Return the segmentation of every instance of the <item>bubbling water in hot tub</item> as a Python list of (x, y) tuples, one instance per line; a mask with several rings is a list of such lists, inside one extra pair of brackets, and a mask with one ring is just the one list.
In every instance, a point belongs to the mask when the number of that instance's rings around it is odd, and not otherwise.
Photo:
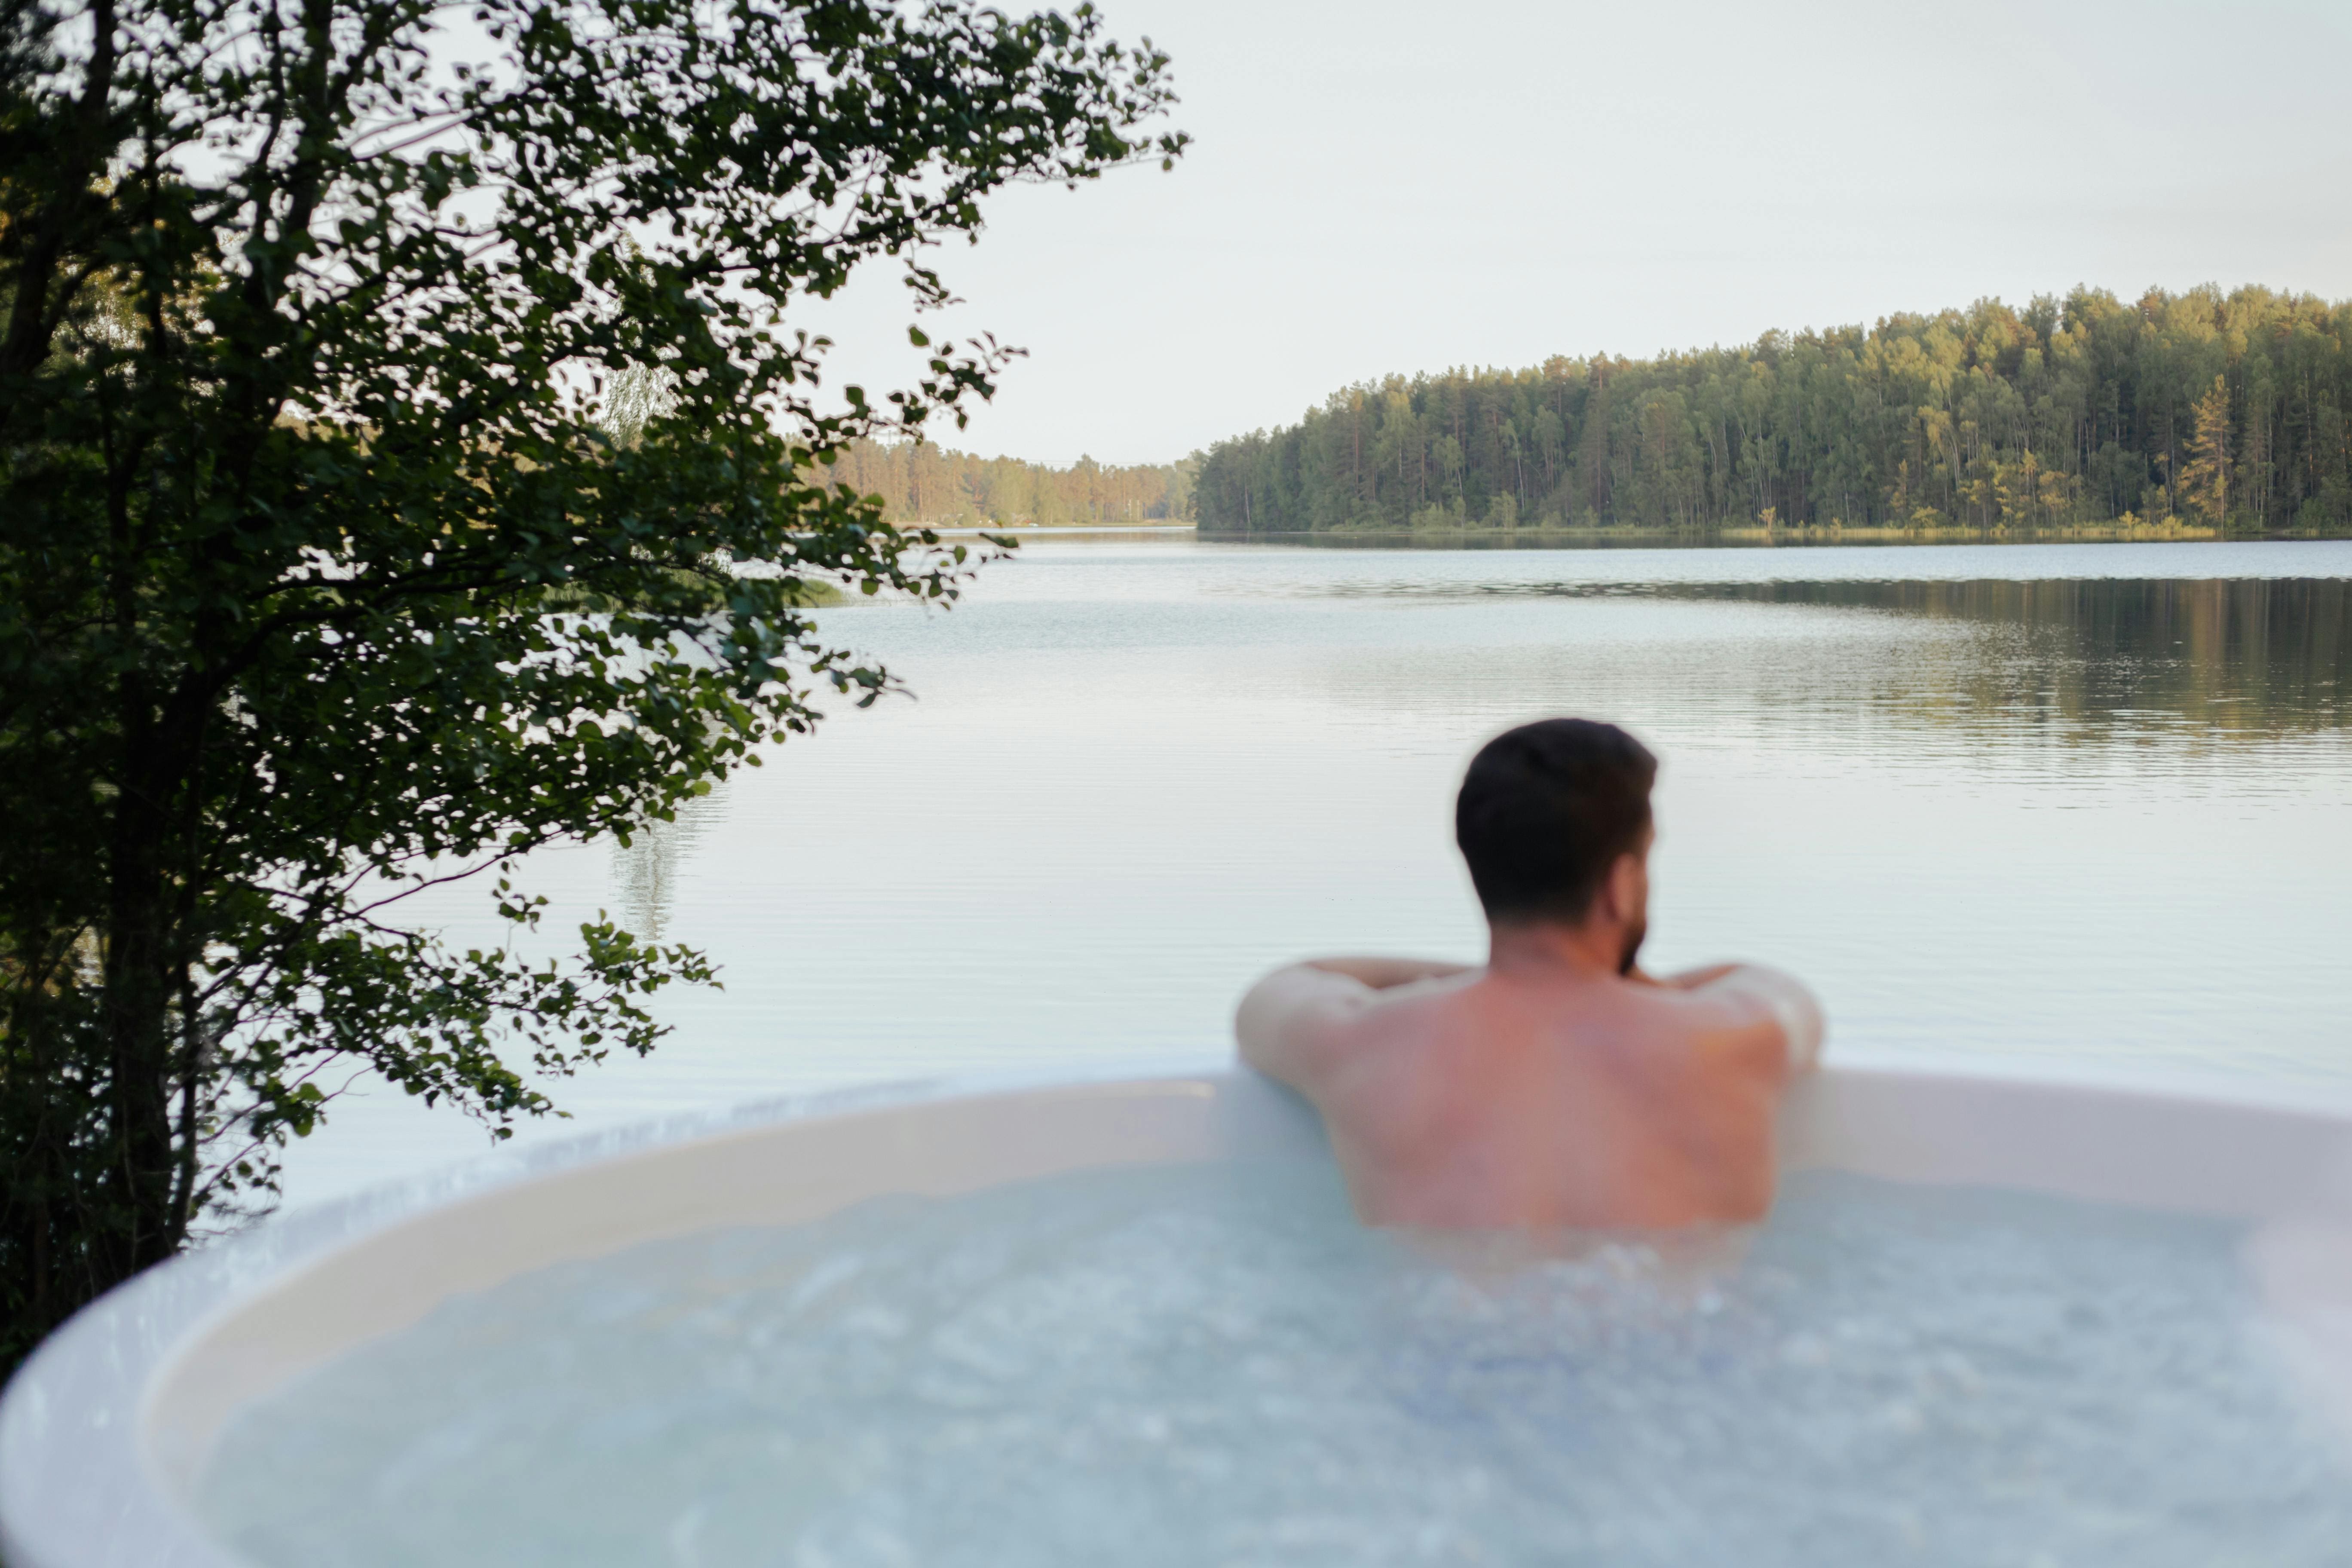
[(268, 1568), (461, 1563), (595, 1564), (1342, 1564), (1566, 1562), (1651, 1564), (2341, 1564), (2352, 1534), (2352, 1479), (2331, 1430), (2300, 1400), (2257, 1315), (2231, 1223), (1819, 1172), (1790, 1178), (1771, 1222), (1749, 1234), (1695, 1239), (1574, 1237), (1428, 1245), (1357, 1226), (1327, 1164), (1271, 1162), (1091, 1172), (948, 1200), (877, 1200), (809, 1226), (709, 1233), (523, 1276), (357, 1350), (237, 1415), (204, 1476), (199, 1505), (215, 1532)]

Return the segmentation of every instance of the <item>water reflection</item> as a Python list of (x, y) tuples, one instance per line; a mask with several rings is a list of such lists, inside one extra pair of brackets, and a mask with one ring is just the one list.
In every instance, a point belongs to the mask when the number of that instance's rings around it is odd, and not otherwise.
[[(1769, 539), (1759, 534), (1619, 528), (1580, 532), (1472, 529), (1412, 532), (1409, 531), (1321, 531), (1198, 535), (1203, 541), (1269, 547), (1339, 552), (1410, 552), (1424, 554), (1462, 553), (1595, 552), (1662, 550), (1767, 554), (1866, 550), (1940, 552), (1972, 545), (2002, 550), (2057, 544), (2083, 544), (2098, 550), (2214, 541), (2210, 530), (2201, 530), (2171, 538), (2118, 539), (2110, 534), (2067, 529), (1945, 530), (1933, 536), (1905, 536), (1874, 529), (1806, 534), (1784, 531)], [(2233, 542), (2267, 544), (2352, 539), (2352, 528), (2326, 527), (2262, 534), (2236, 534)]]
[[(1349, 585), (1346, 595), (1429, 601), (1644, 600), (1780, 606), (1890, 618), (1909, 634), (1874, 638), (1858, 626), (1841, 637), (1814, 619), (1786, 624), (1786, 654), (1775, 657), (1769, 635), (1741, 660), (1705, 659), (1707, 679), (1759, 718), (1773, 710), (1880, 709), (1937, 719), (2060, 726), (2071, 738), (2142, 742), (2158, 731), (2197, 731), (2210, 739), (2253, 739), (2338, 731), (2352, 721), (2352, 579), (2051, 579), (2053, 580), (1643, 582), (1507, 582)], [(1514, 688), (1602, 685), (1623, 648), (1590, 647), (1565, 626), (1556, 646), (1573, 650), (1568, 668), (1539, 676), (1535, 667), (1558, 660), (1514, 660), (1507, 677)], [(1375, 676), (1383, 702), (1398, 695)]]
[(622, 906), (623, 926), (644, 942), (661, 941), (675, 909), (682, 870), (709, 829), (722, 819), (721, 795), (693, 798), (681, 804), (674, 821), (648, 823), (625, 847), (616, 841), (612, 845), (612, 879)]
[(1964, 696), (1980, 707), (2031, 702), (2079, 722), (2126, 721), (2161, 710), (2219, 731), (2277, 734), (2342, 728), (2352, 689), (2352, 582), (2341, 580), (2064, 580), (1878, 583), (1803, 582), (1674, 586), (1659, 590), (1664, 596), (1859, 609), (2016, 631), (2016, 656), (1975, 663)]

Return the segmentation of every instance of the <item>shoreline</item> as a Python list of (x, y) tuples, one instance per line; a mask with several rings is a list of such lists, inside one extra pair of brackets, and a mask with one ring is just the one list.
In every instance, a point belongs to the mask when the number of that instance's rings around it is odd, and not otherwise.
[[(1194, 524), (929, 527), (940, 539), (1003, 535), (1022, 539), (1111, 535), (1167, 537), (1188, 536), (1213, 543), (1318, 543), (1374, 546), (1549, 545), (1703, 548), (1712, 546), (1762, 547), (1853, 544), (1895, 545), (2156, 542), (2256, 542), (2352, 539), (2352, 531), (2294, 529), (2226, 531), (2210, 525), (2088, 524), (2037, 529), (1805, 525), (1738, 526), (1687, 530), (1564, 526), (1553, 527), (1415, 529), (1407, 528), (1305, 530), (1269, 531), (1215, 531)], [(922, 525), (898, 524), (910, 532)]]
[(1946, 528), (1916, 530), (1887, 527), (1733, 527), (1687, 531), (1599, 528), (1292, 531), (1281, 532), (1197, 531), (1202, 541), (1240, 543), (1310, 542), (1376, 545), (1545, 544), (1703, 547), (1719, 545), (1768, 548), (1788, 545), (1878, 544), (2024, 544), (2081, 542), (2256, 542), (2352, 539), (2352, 532), (2313, 530), (2224, 531), (2210, 526), (2080, 525), (2067, 528), (2027, 530)]
[(1103, 525), (1057, 525), (946, 526), (901, 523), (893, 525), (904, 531), (929, 531), (942, 537), (976, 537), (993, 534), (1021, 537), (1037, 537), (1082, 534), (1141, 534), (1151, 535), (1192, 534), (1199, 531), (1196, 524)]

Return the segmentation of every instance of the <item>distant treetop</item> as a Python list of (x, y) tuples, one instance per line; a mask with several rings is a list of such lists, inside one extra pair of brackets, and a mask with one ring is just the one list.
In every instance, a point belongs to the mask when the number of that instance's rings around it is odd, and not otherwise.
[(859, 492), (877, 498), (889, 522), (910, 525), (971, 526), (1126, 526), (1191, 521), (1194, 458), (1169, 465), (1105, 466), (1086, 456), (1064, 469), (1009, 458), (986, 458), (923, 443), (856, 440), (847, 444), (836, 459), (830, 477)]
[(2088, 287), (2014, 310), (2000, 301), (1798, 334), (1769, 331), (1749, 345), (1661, 354), (1651, 359), (1554, 357), (1533, 370), (1457, 370), (1345, 387), (1294, 426), (1221, 441), (1202, 459), (1194, 505), (1203, 531), (1241, 532), (1590, 527), (1688, 531), (1780, 526), (2036, 531), (2095, 525), (2189, 523), (2221, 531), (2338, 531), (2352, 523), (2352, 306), (2250, 286), (2226, 294), (2209, 286), (2179, 294), (2152, 289), (2132, 303)]

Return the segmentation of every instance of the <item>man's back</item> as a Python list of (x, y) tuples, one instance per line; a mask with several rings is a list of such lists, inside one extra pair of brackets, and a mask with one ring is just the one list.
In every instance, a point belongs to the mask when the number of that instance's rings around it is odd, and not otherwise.
[(1241, 1005), (1242, 1049), (1250, 1061), (1305, 1092), (1323, 1115), (1358, 1208), (1370, 1224), (1443, 1227), (1645, 1227), (1757, 1218), (1771, 1202), (1773, 1110), (1790, 1069), (1807, 1063), (1819, 1033), (1802, 988), (1765, 970), (1711, 971), (1688, 987), (1538, 963), (1515, 963), (1377, 990), (1346, 971), (1300, 965), (1271, 976)]
[(1279, 971), (1246, 997), (1236, 1025), (1246, 1058), (1304, 1092), (1323, 1114), (1360, 1214), (1374, 1224), (1444, 1227), (1661, 1226), (1758, 1218), (1769, 1205), (1773, 1185), (1772, 1129), (1778, 1096), (1791, 1070), (1809, 1063), (1819, 1037), (1818, 1016), (1801, 987), (1772, 972), (1737, 967), (1661, 984), (1549, 960), (1538, 949), (1498, 953), (1498, 965), (1378, 988), (1343, 961)]
[(1772, 1197), (1774, 1109), (1789, 1074), (1811, 1064), (1822, 1037), (1821, 1013), (1802, 986), (1770, 971), (1731, 965), (1655, 982), (1635, 963), (1647, 932), (1655, 757), (1617, 726), (1559, 718), (1521, 726), (1491, 740), (1472, 760), (1455, 803), (1455, 836), (1489, 926), (1492, 957), (1485, 969), (1399, 959), (1328, 959), (1276, 971), (1244, 997), (1235, 1028), (1244, 1059), (1306, 1093), (1322, 1113), (1360, 1214), (1371, 1223), (1436, 1227), (1664, 1226), (1759, 1218)]

